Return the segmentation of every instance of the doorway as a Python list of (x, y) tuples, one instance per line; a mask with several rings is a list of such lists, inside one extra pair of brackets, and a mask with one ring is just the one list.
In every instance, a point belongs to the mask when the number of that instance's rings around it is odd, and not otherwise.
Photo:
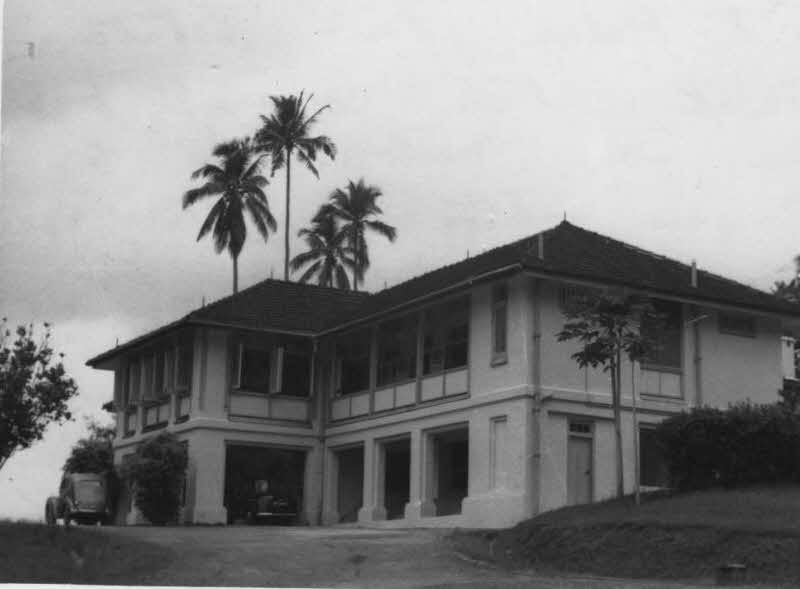
[(574, 505), (592, 502), (593, 458), (593, 428), (591, 422), (570, 422), (569, 427), (567, 461), (567, 505)]
[(359, 508), (363, 505), (364, 462), (364, 446), (342, 449), (336, 453), (338, 468), (337, 493), (337, 509), (340, 522), (353, 522), (357, 521)]
[(410, 439), (383, 443), (384, 459), (384, 504), (387, 519), (402, 519), (405, 514), (405, 507), (409, 500), (410, 496)]

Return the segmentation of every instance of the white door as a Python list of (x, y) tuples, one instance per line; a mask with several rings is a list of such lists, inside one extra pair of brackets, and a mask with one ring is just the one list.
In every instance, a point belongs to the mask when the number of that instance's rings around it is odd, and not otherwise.
[(588, 503), (592, 501), (592, 439), (588, 437), (574, 436), (570, 435), (568, 440), (567, 482), (568, 505)]

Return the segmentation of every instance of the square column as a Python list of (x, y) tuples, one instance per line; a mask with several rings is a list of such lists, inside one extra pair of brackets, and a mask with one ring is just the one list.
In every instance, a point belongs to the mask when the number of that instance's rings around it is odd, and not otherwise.
[(410, 493), (409, 500), (405, 507), (404, 518), (409, 519), (419, 519), (423, 517), (434, 516), (436, 512), (436, 507), (433, 500), (435, 495), (435, 460), (434, 443), (430, 436), (419, 430), (413, 430), (411, 434), (410, 447)]
[(214, 524), (227, 524), (227, 511), (223, 504), (224, 496), (226, 449), (224, 441), (220, 438), (210, 435), (199, 435), (191, 438), (188, 446), (189, 460), (187, 498), (187, 520), (193, 523)]
[(321, 519), (322, 501), (322, 472), (323, 448), (316, 446), (306, 452), (304, 475), (304, 492), (302, 521), (309, 525), (318, 525)]
[(367, 439), (364, 443), (364, 470), (363, 505), (358, 514), (358, 521), (365, 522), (386, 519), (387, 514), (384, 501), (385, 455), (382, 445), (373, 439)]
[(338, 511), (338, 490), (339, 462), (336, 453), (332, 449), (324, 449), (325, 459), (323, 486), (323, 498), (322, 525), (331, 525), (339, 523), (340, 519), (340, 515)]

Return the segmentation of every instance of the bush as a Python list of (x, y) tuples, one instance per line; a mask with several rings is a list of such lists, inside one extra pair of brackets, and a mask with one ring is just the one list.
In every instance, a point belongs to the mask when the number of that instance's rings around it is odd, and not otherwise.
[(657, 438), (666, 459), (672, 486), (680, 490), (702, 489), (717, 485), (732, 486), (759, 483), (800, 482), (800, 414), (789, 412), (779, 405), (758, 405), (743, 402), (724, 410), (705, 407), (697, 408), (665, 420), (657, 429)]
[(123, 469), (123, 474), (135, 487), (134, 503), (149, 521), (158, 526), (176, 520), (178, 516), (188, 460), (185, 446), (172, 434), (165, 432), (139, 446), (133, 458)]

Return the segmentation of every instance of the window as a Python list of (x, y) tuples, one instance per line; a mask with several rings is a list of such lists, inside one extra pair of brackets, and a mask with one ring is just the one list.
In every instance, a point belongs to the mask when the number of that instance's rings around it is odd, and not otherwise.
[(423, 343), (423, 374), (427, 375), (439, 373), (444, 370), (460, 368), (466, 366), (468, 362), (469, 322), (469, 297), (462, 297), (427, 309), (425, 313)]
[(193, 349), (190, 341), (179, 346), (177, 350), (176, 387), (179, 391), (188, 391), (191, 385), (191, 381), (193, 364)]
[(141, 398), (144, 400), (152, 400), (154, 397), (153, 390), (154, 380), (153, 378), (154, 374), (153, 370), (154, 360), (154, 356), (150, 355), (142, 358), (141, 363)]
[(370, 330), (364, 329), (344, 336), (337, 342), (336, 351), (339, 369), (339, 393), (345, 395), (368, 390), (370, 385)]
[(754, 317), (740, 314), (723, 313), (719, 313), (718, 320), (719, 331), (722, 333), (745, 337), (756, 337), (756, 323)]
[(668, 486), (668, 472), (664, 455), (659, 445), (653, 428), (642, 427), (639, 432), (640, 450), (640, 484), (644, 486), (659, 487), (663, 487)]
[(493, 286), (492, 295), (492, 364), (501, 363), (507, 361), (507, 312), (508, 290), (507, 285), (504, 283)]
[(310, 347), (305, 343), (290, 343), (283, 348), (281, 393), (288, 395), (305, 397), (309, 395), (310, 391), (311, 354)]
[(416, 374), (416, 365), (417, 315), (409, 315), (382, 323), (378, 330), (378, 360), (377, 385), (381, 386), (415, 378)]
[(653, 343), (653, 348), (643, 361), (644, 367), (648, 369), (681, 370), (682, 342), (682, 313), (681, 304), (677, 302), (658, 300), (652, 302), (657, 318), (643, 321), (641, 330), (644, 336)]
[(268, 393), (269, 389), (269, 354), (267, 350), (261, 348), (249, 347), (240, 343), (239, 350), (239, 355), (238, 388), (250, 392)]
[(160, 351), (154, 355), (154, 380), (153, 393), (155, 398), (160, 398), (164, 394), (166, 382), (165, 378), (166, 368), (166, 355), (164, 351)]
[(134, 360), (128, 364), (128, 378), (126, 390), (126, 396), (124, 400), (124, 405), (128, 406), (136, 402), (140, 399), (140, 365), (138, 361)]

